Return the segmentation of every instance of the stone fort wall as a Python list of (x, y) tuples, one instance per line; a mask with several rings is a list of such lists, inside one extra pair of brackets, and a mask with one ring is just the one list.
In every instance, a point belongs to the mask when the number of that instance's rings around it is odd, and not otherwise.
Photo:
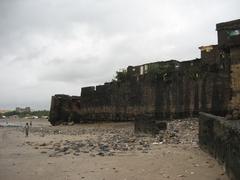
[(102, 85), (82, 88), (80, 96), (56, 95), (52, 97), (50, 116), (49, 121), (54, 125), (64, 122), (73, 121), (77, 123), (89, 121), (120, 121), (142, 119), (142, 118), (156, 120), (187, 117), (197, 115), (200, 111), (207, 112), (217, 115), (224, 116), (229, 113), (231, 113), (233, 109), (240, 108), (240, 77), (239, 70), (240, 62), (239, 58), (240, 52), (240, 20), (217, 24), (218, 38), (218, 45), (204, 46), (200, 47), (201, 53), (201, 59), (197, 59), (181, 62), (174, 60), (163, 62), (157, 62), (145, 64), (137, 66), (130, 66), (125, 70), (117, 73), (116, 80)]

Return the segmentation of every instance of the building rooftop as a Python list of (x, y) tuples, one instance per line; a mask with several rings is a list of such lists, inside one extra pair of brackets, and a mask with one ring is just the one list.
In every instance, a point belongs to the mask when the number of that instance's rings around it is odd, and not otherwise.
[(217, 31), (227, 29), (233, 29), (240, 28), (240, 19), (235, 20), (226, 22), (224, 22), (220, 23), (216, 25), (216, 27)]

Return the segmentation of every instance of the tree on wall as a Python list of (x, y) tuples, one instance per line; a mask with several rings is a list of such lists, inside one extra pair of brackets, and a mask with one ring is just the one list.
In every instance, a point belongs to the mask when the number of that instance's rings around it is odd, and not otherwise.
[(149, 65), (149, 69), (147, 75), (148, 79), (153, 80), (153, 81), (156, 80), (161, 80), (166, 81), (170, 78), (169, 77), (171, 74), (175, 69), (175, 65), (173, 64), (162, 64), (154, 63)]
[(123, 71), (117, 71), (116, 73), (115, 80), (118, 82), (125, 82), (128, 78), (128, 74), (126, 70), (121, 70)]

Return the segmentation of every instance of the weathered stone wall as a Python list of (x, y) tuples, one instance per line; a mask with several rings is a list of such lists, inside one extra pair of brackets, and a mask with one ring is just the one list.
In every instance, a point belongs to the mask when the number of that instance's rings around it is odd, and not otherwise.
[(110, 83), (94, 87), (86, 87), (82, 88), (81, 97), (73, 97), (65, 95), (57, 95), (52, 97), (52, 103), (50, 117), (52, 124), (71, 121), (77, 122), (86, 121), (118, 121), (135, 120), (141, 118), (159, 120), (188, 117), (197, 115), (200, 110), (220, 115), (226, 114), (230, 95), (229, 71), (221, 68), (221, 66), (214, 64), (214, 68), (200, 59), (184, 62), (173, 61), (163, 62), (159, 62), (148, 64), (148, 72), (143, 74), (133, 73), (129, 68), (123, 77), (116, 80)]
[(71, 96), (59, 94), (58, 95), (52, 96), (50, 113), (49, 116), (49, 120), (52, 125), (57, 125), (62, 123), (66, 123), (70, 121), (79, 122), (81, 118), (79, 113), (81, 108), (80, 105), (80, 97), (75, 96)]
[(149, 114), (154, 115), (154, 103), (155, 95), (154, 90), (150, 84), (146, 82), (140, 81), (142, 82), (137, 82), (130, 79), (127, 79), (121, 82), (113, 82), (105, 84), (101, 86), (97, 86), (96, 88), (92, 87), (92, 89), (88, 91), (88, 88), (83, 88), (81, 95), (81, 108), (80, 113), (83, 119), (92, 121), (97, 120), (101, 120), (122, 121), (131, 120), (135, 119), (137, 115)]
[(232, 112), (233, 118), (235, 118), (236, 119), (240, 117), (240, 20), (237, 20), (233, 21), (217, 24), (218, 37), (218, 41), (219, 47), (223, 53), (221, 55), (226, 58), (226, 56), (229, 60), (230, 64), (230, 72), (231, 76), (230, 80), (231, 92), (231, 99), (229, 104), (229, 108), (233, 113)]
[(240, 174), (239, 167), (240, 169), (240, 120), (233, 121), (227, 120), (221, 117), (216, 116), (205, 113), (200, 113), (199, 122), (199, 142), (202, 149), (206, 150), (217, 159), (222, 163), (223, 163), (229, 176), (231, 180), (239, 180)]

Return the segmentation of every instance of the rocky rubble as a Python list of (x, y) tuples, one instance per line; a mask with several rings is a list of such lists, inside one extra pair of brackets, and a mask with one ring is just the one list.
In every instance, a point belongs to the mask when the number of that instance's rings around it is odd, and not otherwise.
[(168, 126), (167, 130), (163, 135), (163, 139), (164, 143), (173, 144), (180, 144), (178, 143), (185, 144), (194, 144), (198, 143), (198, 120), (197, 118), (193, 118), (191, 119), (175, 120), (168, 123)]
[(105, 137), (97, 139), (72, 140), (72, 141), (68, 140), (62, 141), (55, 143), (54, 144), (52, 140), (48, 143), (37, 144), (37, 143), (26, 141), (28, 142), (24, 143), (32, 146), (36, 148), (35, 149), (49, 150), (49, 156), (52, 157), (65, 155), (70, 154), (74, 154), (72, 155), (78, 156), (82, 153), (87, 153), (91, 156), (97, 156), (95, 155), (106, 156), (110, 156), (115, 154), (116, 153), (131, 151), (136, 151), (134, 150), (145, 152), (145, 153), (149, 151), (150, 150), (150, 146), (152, 139), (147, 137), (145, 137), (137, 138), (133, 136), (127, 137), (128, 136), (114, 135), (110, 136), (106, 135)]
[(36, 149), (42, 149), (41, 153), (45, 153), (47, 151), (49, 157), (55, 157), (64, 155), (71, 154), (78, 156), (84, 153), (94, 157), (95, 155), (104, 156), (111, 156), (117, 153), (121, 153), (134, 151), (138, 151), (144, 153), (148, 153), (151, 149), (153, 145), (160, 144), (172, 144), (187, 143), (196, 144), (197, 142), (198, 123), (197, 119), (187, 119), (183, 120), (175, 120), (168, 123), (168, 129), (165, 131), (160, 131), (158, 135), (154, 137), (146, 135), (135, 135), (133, 129), (134, 128), (98, 128), (89, 126), (89, 127), (83, 129), (79, 127), (69, 132), (68, 127), (59, 129), (44, 128), (36, 129), (32, 130), (32, 133), (36, 133), (44, 136), (49, 134), (78, 135), (90, 135), (82, 139), (76, 140), (62, 140), (58, 142), (54, 142), (52, 141), (40, 144), (32, 142), (26, 142), (25, 144), (33, 146)]

